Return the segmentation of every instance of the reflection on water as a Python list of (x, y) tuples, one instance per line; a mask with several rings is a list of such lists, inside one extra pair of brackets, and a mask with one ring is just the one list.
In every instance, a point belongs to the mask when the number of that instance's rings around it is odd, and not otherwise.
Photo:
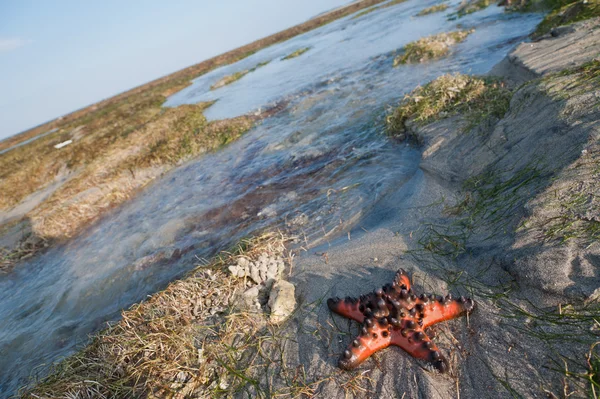
[[(169, 105), (219, 99), (206, 113), (209, 118), (224, 118), (255, 110), (283, 98), (291, 102), (285, 111), (269, 119), (226, 148), (178, 168), (157, 181), (136, 198), (110, 214), (78, 238), (22, 265), (12, 274), (0, 278), (0, 396), (9, 396), (37, 368), (43, 373), (46, 365), (71, 353), (108, 320), (116, 320), (120, 310), (158, 290), (196, 264), (198, 257), (209, 257), (247, 235), (269, 226), (278, 226), (302, 235), (309, 242), (345, 232), (391, 190), (399, 187), (417, 171), (420, 155), (416, 149), (390, 142), (383, 136), (380, 121), (383, 108), (417, 85), (443, 73), (454, 71), (484, 73), (506, 54), (514, 40), (528, 33), (540, 19), (538, 15), (506, 15), (496, 6), (464, 18), (459, 23), (478, 30), (455, 48), (450, 57), (430, 64), (392, 68), (393, 51), (415, 38), (455, 28), (456, 22), (446, 21), (444, 12), (417, 19), (413, 17), (420, 9), (435, 3), (414, 0), (355, 19), (346, 18), (257, 53), (236, 64), (221, 68), (196, 79), (195, 84), (170, 98)], [(268, 60), (274, 60), (232, 84), (210, 92), (209, 87), (225, 76)], [(296, 59), (281, 61), (281, 57), (305, 46), (312, 49)]]

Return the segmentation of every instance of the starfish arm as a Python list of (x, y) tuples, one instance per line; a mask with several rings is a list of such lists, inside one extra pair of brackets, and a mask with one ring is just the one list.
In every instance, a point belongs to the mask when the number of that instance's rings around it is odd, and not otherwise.
[(401, 348), (412, 356), (432, 363), (433, 365), (439, 372), (444, 373), (448, 368), (448, 363), (435, 344), (424, 332), (422, 328), (418, 327), (414, 329), (408, 328), (405, 323), (402, 329), (393, 329), (391, 337), (391, 344)]
[(407, 273), (402, 269), (401, 269), (397, 271), (397, 272), (394, 279), (394, 283), (399, 286), (400, 286), (404, 285), (406, 290), (410, 290), (411, 288), (411, 282), (409, 277)]
[(346, 370), (350, 370), (355, 368), (376, 352), (386, 348), (391, 344), (391, 335), (389, 325), (383, 325), (372, 318), (368, 318), (362, 326), (360, 335), (356, 338), (344, 352), (338, 363), (340, 368)]
[(417, 311), (423, 313), (422, 322), (422, 326), (424, 329), (436, 323), (452, 319), (472, 312), (475, 307), (475, 303), (472, 299), (461, 297), (453, 300), (449, 295), (448, 297), (429, 300), (425, 301), (419, 298), (419, 303), (415, 306)]
[[(410, 279), (406, 272), (401, 268), (395, 275), (392, 285), (387, 285), (382, 288), (377, 289), (373, 292), (366, 295), (362, 295), (359, 299), (348, 297), (341, 299), (336, 297), (328, 299), (327, 304), (330, 310), (340, 315), (362, 323), (365, 318), (365, 313), (375, 313), (376, 316), (387, 316), (388, 312), (385, 312), (385, 307), (380, 306), (379, 301), (385, 293), (395, 292), (402, 300), (403, 305), (411, 304), (411, 298), (417, 298), (412, 293)], [(384, 313), (381, 313), (382, 309)]]
[(327, 300), (327, 304), (330, 310), (344, 317), (352, 319), (361, 323), (364, 321), (364, 314), (359, 309), (362, 301), (348, 297), (343, 299), (337, 298), (330, 298)]

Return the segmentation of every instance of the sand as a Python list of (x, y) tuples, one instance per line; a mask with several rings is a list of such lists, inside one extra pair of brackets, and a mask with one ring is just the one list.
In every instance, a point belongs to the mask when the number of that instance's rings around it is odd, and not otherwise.
[[(358, 397), (413, 398), (586, 397), (592, 394), (586, 375), (591, 370), (587, 358), (591, 345), (600, 339), (597, 299), (600, 285), (600, 244), (597, 239), (554, 237), (545, 230), (563, 211), (560, 198), (582, 194), (591, 199), (578, 208), (585, 220), (600, 221), (598, 176), (600, 131), (600, 113), (597, 106), (598, 86), (581, 92), (563, 87), (567, 94), (558, 95), (562, 80), (549, 78), (553, 72), (582, 65), (600, 54), (599, 20), (576, 24), (533, 43), (522, 43), (492, 72), (522, 85), (514, 94), (509, 112), (501, 121), (465, 134), (461, 117), (443, 120), (414, 130), (425, 141), (420, 171), (406, 184), (380, 202), (373, 213), (346, 235), (297, 256), (291, 278), (302, 303), (321, 306), (305, 306), (288, 327), (298, 340), (288, 348), (289, 364), (297, 362), (305, 367), (308, 380), (317, 381), (325, 376), (335, 376), (318, 385), (317, 396), (331, 398)], [(450, 361), (451, 369), (445, 376), (428, 370), (427, 363), (412, 358), (398, 348), (389, 348), (370, 359), (354, 372), (337, 370), (337, 359), (358, 331), (358, 324), (330, 314), (324, 301), (331, 296), (358, 296), (391, 281), (399, 267), (411, 273), (416, 291), (472, 296), (479, 306), (469, 318), (460, 318), (435, 327), (437, 344)], [(488, 187), (497, 187), (499, 191), (454, 216), (451, 207), (466, 198), (465, 181), (489, 178)], [(445, 251), (428, 251), (426, 243), (436, 245)], [(565, 372), (581, 373), (579, 378)]]

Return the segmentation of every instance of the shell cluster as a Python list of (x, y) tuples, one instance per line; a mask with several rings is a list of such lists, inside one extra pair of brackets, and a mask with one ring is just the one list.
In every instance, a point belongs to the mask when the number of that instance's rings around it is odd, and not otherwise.
[(257, 260), (253, 262), (243, 257), (237, 258), (237, 264), (229, 266), (228, 268), (232, 275), (239, 278), (245, 277), (249, 277), (257, 284), (265, 283), (269, 280), (278, 280), (283, 272), (285, 267), (285, 261), (279, 256), (270, 256), (266, 254), (261, 254)]

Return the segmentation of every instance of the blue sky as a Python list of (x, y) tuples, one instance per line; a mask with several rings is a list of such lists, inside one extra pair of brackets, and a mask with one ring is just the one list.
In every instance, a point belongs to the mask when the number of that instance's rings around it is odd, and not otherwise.
[(156, 0), (110, 0), (92, 1), (70, 0), (0, 0), (0, 140), (46, 121), (252, 41), (304, 21), (321, 12), (348, 3), (349, 0)]

